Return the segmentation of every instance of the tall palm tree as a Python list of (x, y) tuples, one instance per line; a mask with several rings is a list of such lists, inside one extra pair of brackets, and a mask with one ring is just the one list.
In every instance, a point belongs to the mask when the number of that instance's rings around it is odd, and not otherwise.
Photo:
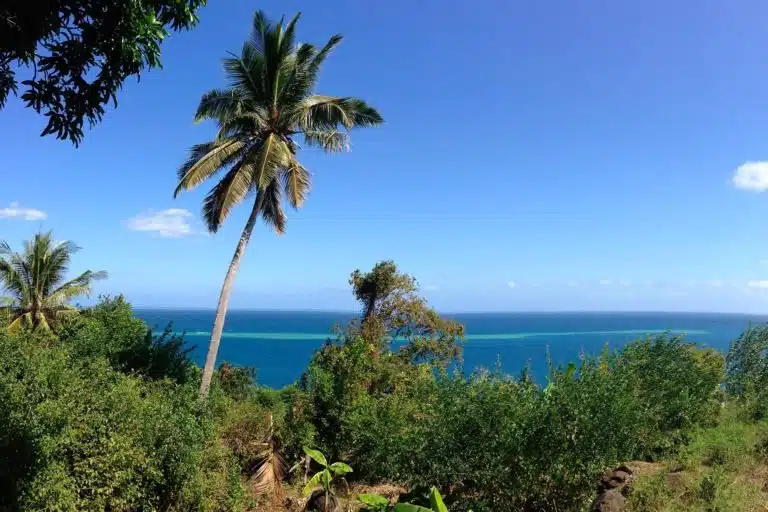
[(80, 248), (71, 242), (53, 242), (52, 232), (36, 234), (33, 240), (26, 242), (22, 253), (13, 252), (7, 242), (0, 242), (0, 283), (10, 297), (0, 297), (0, 309), (8, 315), (10, 330), (28, 326), (33, 329), (49, 330), (62, 315), (76, 313), (77, 309), (69, 304), (74, 297), (90, 295), (93, 281), (106, 278), (107, 273), (87, 271), (72, 279), (65, 281), (71, 257)]
[(233, 207), (253, 195), (253, 206), (237, 246), (222, 287), (200, 388), (201, 397), (207, 396), (214, 368), (230, 295), (236, 274), (258, 217), (279, 234), (284, 233), (286, 220), (282, 205), (283, 192), (292, 208), (300, 208), (310, 188), (311, 174), (295, 159), (301, 145), (320, 148), (328, 152), (339, 152), (348, 148), (349, 132), (352, 128), (374, 126), (383, 122), (379, 113), (365, 102), (357, 98), (316, 95), (314, 91), (321, 64), (343, 38), (335, 34), (320, 50), (311, 44), (295, 42), (296, 15), (286, 26), (282, 20), (273, 26), (262, 11), (257, 11), (254, 17), (252, 37), (244, 43), (240, 54), (224, 59), (223, 66), (229, 81), (229, 88), (209, 91), (202, 97), (195, 116), (196, 120), (214, 120), (219, 128), (214, 140), (191, 147), (189, 159), (178, 170), (179, 181), (174, 196), (193, 188), (223, 170), (227, 171), (209, 192), (203, 203), (203, 215), (209, 231), (215, 234)]

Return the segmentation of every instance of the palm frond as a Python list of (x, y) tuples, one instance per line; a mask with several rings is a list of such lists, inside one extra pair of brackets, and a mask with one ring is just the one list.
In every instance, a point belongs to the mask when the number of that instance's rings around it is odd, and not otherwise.
[(195, 114), (195, 121), (198, 122), (207, 119), (212, 119), (220, 122), (240, 114), (245, 108), (245, 96), (240, 88), (225, 89), (214, 89), (204, 94), (201, 99)]
[(265, 50), (264, 45), (265, 34), (270, 30), (270, 23), (267, 14), (262, 10), (257, 10), (254, 14), (251, 42), (258, 51), (263, 54)]
[(94, 281), (106, 279), (109, 275), (104, 271), (95, 272), (90, 270), (85, 272), (73, 279), (63, 284), (48, 294), (45, 302), (51, 307), (60, 307), (65, 305), (72, 299), (76, 297), (83, 296), (90, 297), (92, 290), (92, 286)]
[(35, 330), (42, 331), (50, 331), (51, 327), (46, 316), (44, 312), (41, 311), (34, 315), (32, 320), (33, 324)]
[(252, 160), (253, 154), (246, 154), (230, 170), (209, 192), (203, 202), (203, 214), (208, 230), (212, 233), (216, 233), (233, 207), (243, 201), (248, 194), (253, 188), (254, 181), (256, 176)]
[(327, 130), (319, 131), (311, 130), (303, 133), (304, 139), (307, 146), (320, 148), (329, 153), (341, 152), (350, 150), (349, 135), (345, 132), (334, 130)]
[(261, 205), (260, 211), (262, 218), (268, 226), (272, 227), (277, 234), (281, 235), (285, 233), (286, 217), (282, 207), (282, 196), (280, 184), (277, 179), (273, 179), (266, 188), (260, 189), (258, 192), (257, 204)]
[(298, 162), (294, 160), (291, 166), (281, 174), (284, 183), (284, 187), (287, 198), (292, 207), (296, 209), (300, 208), (305, 200), (308, 193), (311, 187), (311, 173)]
[(335, 48), (335, 47), (339, 45), (343, 39), (343, 37), (341, 34), (337, 34), (332, 36), (324, 46), (317, 54), (314, 58), (312, 62), (311, 69), (316, 73), (325, 60)]
[(219, 129), (216, 136), (215, 142), (231, 139), (236, 139), (255, 142), (258, 138), (258, 134), (266, 130), (268, 126), (265, 124), (266, 112), (259, 107), (255, 107), (249, 111), (225, 120), (219, 123)]
[(341, 126), (348, 130), (353, 128), (374, 126), (382, 123), (383, 119), (375, 109), (362, 100), (353, 98), (315, 95), (306, 99), (292, 114), (292, 120), (304, 131), (312, 131), (333, 130)]
[(11, 264), (5, 260), (0, 259), (0, 283), (2, 283), (2, 288), (12, 295), (12, 299), (17, 301), (22, 302), (25, 296), (25, 292), (26, 284), (21, 276)]
[(310, 69), (311, 63), (316, 54), (316, 50), (314, 46), (306, 43), (301, 43), (296, 49), (295, 54), (292, 59), (286, 59), (286, 65), (285, 76), (281, 81), (281, 89), (279, 95), (279, 103), (281, 111), (292, 111), (304, 99), (310, 95), (316, 84), (316, 73), (312, 73)]
[(31, 313), (26, 313), (17, 316), (9, 323), (8, 328), (9, 332), (14, 332), (19, 330), (26, 326), (32, 326), (32, 318)]
[(191, 148), (189, 158), (178, 170), (179, 181), (174, 193), (175, 198), (180, 192), (192, 189), (241, 156), (241, 152), (246, 146), (245, 142), (234, 139), (197, 145)]
[(258, 150), (253, 155), (256, 183), (261, 190), (277, 179), (279, 170), (288, 167), (293, 159), (290, 149), (282, 139), (273, 133), (269, 133), (260, 144)]
[(268, 106), (267, 93), (267, 85), (265, 78), (266, 61), (263, 54), (250, 41), (246, 41), (243, 45), (240, 56), (234, 56), (223, 59), (223, 66), (231, 87), (242, 90), (247, 97), (247, 103)]

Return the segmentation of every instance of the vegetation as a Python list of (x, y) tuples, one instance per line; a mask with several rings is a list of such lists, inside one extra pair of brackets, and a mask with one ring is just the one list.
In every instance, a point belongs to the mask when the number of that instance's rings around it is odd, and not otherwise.
[(346, 464), (341, 462), (328, 463), (326, 457), (319, 451), (305, 447), (304, 451), (309, 458), (322, 468), (308, 481), (303, 490), (303, 495), (317, 497), (323, 502), (313, 504), (313, 508), (323, 512), (327, 512), (337, 507), (335, 494), (333, 485), (336, 478), (352, 472), (352, 468)]
[(160, 66), (160, 45), (170, 30), (185, 30), (197, 24), (197, 10), (205, 4), (206, 0), (142, 0), (127, 2), (116, 2), (109, 0), (47, 0), (34, 2), (12, 1), (0, 5), (0, 109), (4, 106), (9, 94), (18, 92), (17, 71), (27, 68), (31, 77), (20, 82), (27, 90), (20, 96), (27, 106), (49, 118), (42, 135), (55, 134), (58, 139), (69, 139), (77, 146), (83, 137), (83, 125), (86, 120), (92, 125), (101, 120), (106, 105), (111, 101), (116, 105), (116, 94), (128, 77), (139, 77), (142, 71)]
[(228, 170), (204, 199), (203, 216), (210, 232), (216, 233), (233, 207), (255, 192), (253, 206), (222, 286), (200, 390), (201, 396), (207, 396), (214, 369), (230, 295), (241, 260), (259, 216), (280, 235), (285, 231), (286, 218), (282, 206), (283, 189), (290, 206), (300, 208), (311, 186), (311, 174), (296, 158), (300, 146), (295, 138), (300, 137), (305, 146), (321, 148), (327, 152), (339, 152), (348, 147), (350, 129), (378, 125), (383, 120), (376, 110), (360, 99), (319, 95), (314, 92), (321, 65), (343, 38), (336, 34), (320, 50), (308, 43), (296, 43), (297, 14), (288, 24), (271, 24), (263, 12), (259, 11), (254, 16), (252, 37), (245, 42), (240, 55), (224, 59), (224, 70), (230, 82), (230, 88), (210, 91), (202, 97), (195, 116), (196, 120), (214, 120), (219, 130), (214, 140), (191, 147), (189, 159), (178, 170), (179, 182), (174, 195), (193, 188), (223, 170)]
[[(764, 350), (768, 329), (753, 328), (735, 342), (726, 361), (720, 353), (690, 345), (681, 338), (657, 335), (564, 367), (552, 367), (546, 387), (533, 382), (525, 371), (517, 378), (486, 370), (468, 376), (460, 371), (462, 327), (437, 315), (419, 296), (416, 281), (385, 261), (368, 272), (353, 272), (350, 283), (361, 304), (361, 315), (318, 350), (298, 384), (276, 391), (254, 385), (252, 371), (225, 363), (214, 376), (208, 401), (197, 400), (201, 370), (189, 360), (182, 339), (168, 332), (155, 337), (121, 298), (105, 298), (96, 306), (51, 324), (51, 331), (28, 328), (0, 332), (0, 506), (10, 510), (273, 510), (323, 507), (338, 500), (357, 502), (356, 488), (369, 510), (435, 510), (434, 491), (444, 495), (443, 505), (450, 511), (541, 510), (584, 510), (593, 499), (599, 473), (627, 460), (683, 465), (701, 503), (722, 503), (727, 499), (763, 501), (761, 492), (735, 486), (732, 472), (764, 466), (762, 394), (750, 394), (768, 361)], [(675, 510), (654, 507), (663, 500), (661, 477), (643, 476), (631, 501), (636, 510)], [(366, 489), (386, 481), (398, 491), (378, 499)], [(307, 452), (319, 469), (306, 481)], [(336, 473), (349, 478), (349, 489), (332, 485)], [(301, 498), (300, 489), (315, 490), (309, 502)]]
[[(315, 95), (319, 67), (342, 39), (335, 35), (321, 48), (295, 41), (297, 18), (272, 25), (261, 11), (255, 14), (253, 34), (239, 54), (223, 61), (231, 86), (204, 94), (195, 119), (216, 121), (218, 133), (212, 141), (195, 146), (179, 171), (178, 195), (225, 170), (204, 201), (203, 213), (210, 231), (216, 233), (233, 207), (253, 195), (254, 204), (223, 284), (205, 367), (201, 369), (189, 359), (190, 348), (169, 327), (158, 335), (137, 318), (123, 297), (102, 297), (97, 305), (80, 311), (70, 304), (106, 274), (88, 271), (66, 282), (74, 244), (53, 242), (51, 233), (39, 233), (19, 254), (0, 244), (0, 279), (7, 294), (0, 307), (0, 511), (217, 511), (337, 510), (340, 502), (372, 512), (588, 511), (601, 473), (622, 463), (644, 464), (628, 492), (628, 508), (637, 512), (688, 510), (763, 510), (768, 502), (768, 326), (749, 327), (724, 355), (667, 335), (649, 337), (551, 369), (545, 385), (534, 381), (525, 369), (515, 377), (493, 370), (462, 371), (463, 326), (440, 316), (419, 294), (418, 282), (388, 261), (352, 273), (349, 281), (361, 313), (317, 350), (299, 381), (279, 391), (256, 385), (254, 370), (224, 363), (214, 368), (229, 297), (240, 262), (259, 216), (278, 233), (284, 232), (283, 193), (292, 207), (301, 207), (310, 187), (310, 173), (296, 160), (300, 144), (334, 152), (347, 148), (350, 129), (381, 124), (381, 115), (361, 99)], [(84, 120), (97, 122), (125, 79), (159, 64), (159, 43), (168, 30), (189, 28), (204, 0), (105, 2), (86, 0), (0, 8), (0, 106), (17, 87), (14, 64), (35, 67), (22, 99), (50, 119), (43, 133), (80, 142)]]
[(78, 310), (69, 304), (74, 297), (90, 295), (92, 282), (108, 277), (105, 272), (86, 271), (71, 280), (65, 281), (71, 257), (79, 248), (71, 242), (54, 242), (51, 232), (36, 234), (33, 240), (26, 242), (22, 253), (14, 253), (7, 242), (0, 242), (0, 281), (5, 292), (11, 295), (7, 297), (0, 297), (9, 328), (16, 329), (25, 326), (34, 329), (49, 330), (66, 315), (76, 314)]

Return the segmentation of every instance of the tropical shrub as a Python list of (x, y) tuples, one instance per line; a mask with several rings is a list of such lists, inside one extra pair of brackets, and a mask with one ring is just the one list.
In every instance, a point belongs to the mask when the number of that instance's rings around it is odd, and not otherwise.
[(727, 371), (725, 386), (727, 392), (744, 404), (746, 413), (752, 420), (759, 420), (768, 416), (768, 325), (752, 326), (731, 344), (727, 357)]
[(238, 510), (243, 498), (239, 468), (230, 453), (217, 442), (214, 417), (198, 402), (194, 386), (181, 386), (167, 379), (153, 381), (115, 371), (105, 357), (78, 359), (76, 350), (50, 336), (43, 339), (29, 332), (15, 336), (1, 335), (0, 341), (0, 464), (5, 473), (0, 480), (0, 508), (27, 510), (115, 510)]

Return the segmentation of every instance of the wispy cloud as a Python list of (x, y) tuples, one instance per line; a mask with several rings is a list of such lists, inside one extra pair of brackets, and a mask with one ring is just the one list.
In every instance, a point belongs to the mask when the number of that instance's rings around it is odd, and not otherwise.
[(507, 284), (509, 288), (515, 288), (517, 285), (518, 284), (514, 281), (508, 281)]
[(40, 210), (22, 207), (16, 202), (12, 202), (9, 207), (4, 208), (0, 208), (0, 219), (24, 220), (29, 221), (43, 220), (47, 218), (47, 214)]
[(627, 287), (631, 287), (632, 285), (632, 281), (626, 280), (622, 280), (618, 281), (619, 286)]
[(426, 291), (434, 291), (438, 290), (438, 286), (434, 285), (427, 285), (422, 288)]
[(602, 286), (610, 286), (614, 283), (610, 280), (607, 279), (603, 279), (599, 281), (599, 284)]
[(753, 288), (768, 289), (768, 280), (752, 280), (747, 283), (747, 287)]
[(768, 161), (749, 161), (739, 166), (734, 173), (732, 180), (733, 184), (737, 188), (762, 192), (768, 190)]
[(150, 210), (126, 221), (126, 224), (129, 230), (155, 233), (162, 237), (175, 238), (196, 234), (189, 221), (189, 219), (194, 216), (186, 209), (177, 209), (173, 208), (155, 212)]

